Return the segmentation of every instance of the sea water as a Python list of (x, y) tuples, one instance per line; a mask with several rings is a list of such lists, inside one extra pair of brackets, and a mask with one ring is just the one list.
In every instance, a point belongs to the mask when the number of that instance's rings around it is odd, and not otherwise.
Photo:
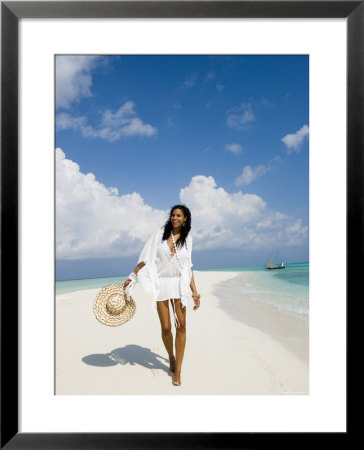
[(222, 270), (226, 271), (249, 272), (248, 280), (243, 282), (243, 277), (239, 289), (249, 300), (266, 303), (270, 304), (278, 309), (292, 312), (308, 316), (309, 312), (309, 263), (292, 263), (285, 265), (285, 269), (268, 270), (263, 266), (258, 266), (224, 269)]
[[(286, 265), (285, 269), (273, 270), (268, 270), (263, 266), (255, 266), (218, 269), (223, 271), (249, 272), (248, 277), (242, 277), (239, 289), (249, 300), (268, 303), (279, 309), (289, 311), (307, 316), (309, 311), (309, 263), (293, 263)], [(108, 278), (100, 278), (76, 280), (56, 281), (56, 294), (62, 294), (87, 289), (100, 289), (108, 284), (124, 283), (127, 277), (112, 277)]]
[(107, 285), (114, 284), (123, 284), (127, 277), (116, 277), (102, 278), (84, 279), (76, 280), (56, 281), (56, 295), (61, 294), (68, 293), (81, 290), (96, 289), (100, 289)]

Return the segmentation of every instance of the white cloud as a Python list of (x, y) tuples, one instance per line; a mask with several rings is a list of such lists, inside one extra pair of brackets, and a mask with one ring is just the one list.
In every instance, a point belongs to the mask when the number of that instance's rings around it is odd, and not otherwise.
[(150, 234), (165, 222), (168, 212), (155, 209), (145, 203), (142, 197), (136, 192), (120, 196), (117, 189), (113, 187), (109, 188), (97, 181), (92, 173), (85, 174), (81, 172), (78, 164), (66, 158), (64, 152), (58, 147), (56, 153), (56, 254), (58, 259), (75, 259), (125, 256), (137, 254)]
[(197, 79), (197, 73), (195, 72), (191, 74), (186, 78), (185, 79), (181, 87), (182, 88), (191, 88), (195, 86)]
[(134, 136), (138, 135), (150, 137), (158, 132), (156, 128), (143, 122), (140, 118), (136, 117), (135, 106), (133, 102), (129, 101), (124, 104), (114, 113), (107, 108), (103, 113), (100, 123), (96, 128), (87, 124), (87, 116), (76, 117), (64, 112), (57, 114), (56, 119), (57, 132), (68, 128), (75, 129), (79, 129), (84, 137), (105, 139), (111, 142), (118, 140), (121, 136)]
[(290, 154), (294, 151), (297, 153), (299, 153), (301, 149), (304, 139), (309, 133), (309, 128), (307, 125), (303, 125), (300, 130), (293, 134), (288, 134), (281, 139), (281, 141), (283, 141), (287, 147), (287, 153)]
[(214, 78), (215, 76), (214, 72), (212, 71), (211, 71), (207, 73), (206, 77), (206, 81), (207, 81)]
[(180, 200), (191, 209), (192, 217), (192, 231), (194, 238), (194, 249), (234, 249), (238, 248), (247, 249), (271, 248), (275, 246), (302, 245), (305, 241), (307, 234), (307, 227), (303, 227), (301, 220), (297, 220), (278, 212), (269, 211), (263, 199), (254, 194), (245, 194), (240, 191), (233, 193), (229, 193), (222, 188), (218, 188), (213, 177), (200, 175), (192, 177), (189, 185), (180, 191)]
[(274, 103), (265, 97), (263, 97), (260, 102), (260, 104), (264, 105), (265, 107), (270, 108), (274, 107)]
[(235, 181), (235, 185), (239, 186), (242, 185), (247, 185), (251, 183), (257, 179), (257, 178), (262, 176), (269, 172), (273, 168), (269, 166), (260, 165), (253, 168), (248, 165), (244, 167), (241, 175), (237, 177)]
[(85, 127), (87, 127), (87, 120), (86, 116), (79, 117), (75, 117), (70, 114), (65, 112), (62, 112), (57, 114), (56, 119), (56, 123), (57, 131), (61, 131), (67, 129), (81, 129), (81, 130)]
[(242, 153), (243, 150), (241, 145), (236, 143), (232, 143), (230, 144), (226, 144), (224, 148), (228, 151), (234, 154), (238, 154)]
[(104, 64), (106, 58), (98, 56), (68, 55), (61, 55), (56, 57), (56, 108), (69, 108), (73, 102), (78, 101), (82, 98), (92, 96), (91, 88), (92, 82), (91, 71), (100, 64)]
[(217, 84), (216, 87), (217, 90), (220, 94), (224, 88), (224, 85)]
[(251, 103), (242, 103), (238, 106), (233, 108), (227, 112), (228, 115), (226, 123), (229, 127), (236, 129), (241, 130), (246, 128), (248, 123), (254, 121), (255, 117), (251, 107)]
[[(140, 194), (136, 192), (120, 196), (116, 187), (108, 187), (97, 181), (93, 173), (83, 174), (76, 163), (68, 159), (60, 148), (56, 148), (56, 254), (58, 259), (76, 259), (133, 256), (137, 257), (144, 243), (151, 233), (163, 225), (170, 210), (158, 210), (146, 204)], [(269, 211), (263, 199), (254, 194), (245, 194), (241, 192), (229, 193), (217, 185), (213, 177), (199, 175), (192, 177), (189, 185), (180, 190), (180, 201), (190, 208), (192, 215), (192, 232), (195, 250), (208, 249), (254, 249), (265, 248), (270, 249), (275, 246), (300, 245), (304, 243), (307, 235), (307, 227), (302, 227), (302, 221), (277, 212)]]
[(175, 126), (175, 124), (171, 118), (169, 117), (165, 120), (165, 124), (170, 128)]

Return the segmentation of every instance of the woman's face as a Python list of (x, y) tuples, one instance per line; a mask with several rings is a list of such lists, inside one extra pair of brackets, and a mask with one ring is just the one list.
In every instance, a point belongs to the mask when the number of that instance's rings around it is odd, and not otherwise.
[(170, 216), (173, 228), (177, 228), (182, 226), (183, 224), (187, 219), (184, 215), (182, 210), (177, 208), (172, 211), (171, 216)]

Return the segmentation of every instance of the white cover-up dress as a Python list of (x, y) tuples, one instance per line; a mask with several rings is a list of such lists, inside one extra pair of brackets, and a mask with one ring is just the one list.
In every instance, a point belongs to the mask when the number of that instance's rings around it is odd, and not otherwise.
[[(180, 285), (181, 271), (176, 254), (172, 254), (166, 240), (159, 243), (157, 249), (157, 259), (156, 257), (157, 274), (159, 281), (159, 292), (158, 301), (181, 298), (181, 290)], [(181, 249), (177, 249), (179, 259), (182, 252), (186, 252), (185, 248)]]
[(156, 302), (172, 299), (180, 298), (183, 307), (188, 305), (191, 298), (191, 292), (190, 285), (192, 274), (192, 238), (189, 233), (186, 239), (187, 245), (177, 247), (177, 253), (172, 256), (167, 242), (162, 240), (163, 236), (163, 229), (160, 229), (151, 236), (145, 245), (139, 257), (137, 264), (144, 261), (145, 265), (139, 270), (137, 278), (145, 291), (152, 296), (152, 305), (156, 310)]

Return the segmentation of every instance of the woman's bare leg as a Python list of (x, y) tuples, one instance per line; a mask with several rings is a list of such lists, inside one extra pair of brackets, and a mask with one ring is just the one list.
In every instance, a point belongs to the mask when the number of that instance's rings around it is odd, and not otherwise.
[(172, 375), (174, 372), (176, 363), (175, 358), (173, 352), (173, 336), (171, 330), (171, 323), (170, 319), (169, 306), (168, 304), (169, 300), (164, 301), (157, 301), (157, 310), (161, 325), (162, 339), (168, 354), (170, 362), (169, 375)]
[(181, 372), (181, 368), (184, 354), (186, 339), (186, 307), (182, 307), (181, 299), (174, 299), (175, 309), (179, 324), (179, 325), (176, 329), (176, 338), (175, 342), (176, 352), (176, 366), (175, 373), (173, 377), (173, 384), (177, 385), (181, 385), (181, 378), (180, 380)]

